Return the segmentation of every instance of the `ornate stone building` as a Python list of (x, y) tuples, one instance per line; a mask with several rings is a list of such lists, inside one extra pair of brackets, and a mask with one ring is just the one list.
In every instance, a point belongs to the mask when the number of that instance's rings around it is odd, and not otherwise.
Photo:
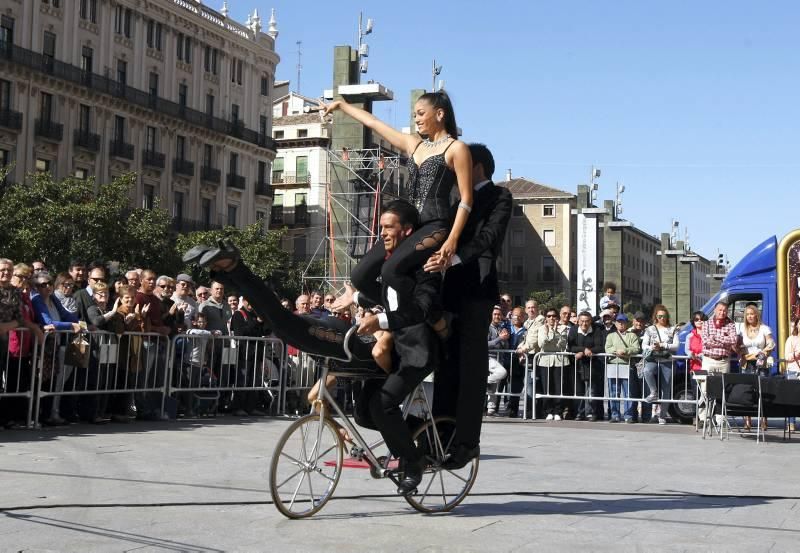
[(57, 180), (72, 175), (104, 182), (127, 171), (135, 171), (139, 177), (131, 198), (132, 205), (151, 207), (157, 198), (172, 213), (177, 229), (188, 230), (228, 224), (242, 226), (267, 217), (273, 201), (269, 175), (276, 150), (271, 134), (273, 81), (278, 57), (274, 50), (277, 33), (273, 14), (266, 34), (256, 11), (244, 25), (229, 19), (226, 2), (218, 13), (196, 0), (0, 0), (0, 165), (14, 164), (7, 179), (18, 183), (31, 171), (50, 171)]

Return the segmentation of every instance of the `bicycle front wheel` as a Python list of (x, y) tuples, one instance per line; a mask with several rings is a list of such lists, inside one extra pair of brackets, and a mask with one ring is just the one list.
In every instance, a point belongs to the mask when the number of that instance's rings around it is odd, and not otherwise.
[(279, 439), (272, 457), (269, 479), (270, 491), (275, 506), (285, 516), (293, 519), (309, 517), (320, 511), (333, 494), (340, 478), (343, 461), (343, 443), (337, 427), (333, 421), (316, 414), (311, 414), (294, 421)]

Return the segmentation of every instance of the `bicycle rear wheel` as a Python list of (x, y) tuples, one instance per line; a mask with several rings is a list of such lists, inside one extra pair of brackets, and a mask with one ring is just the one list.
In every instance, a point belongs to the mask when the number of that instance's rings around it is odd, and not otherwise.
[(293, 519), (309, 517), (321, 510), (333, 494), (340, 478), (343, 461), (343, 443), (337, 427), (329, 418), (322, 418), (317, 414), (311, 414), (294, 421), (279, 439), (272, 457), (269, 479), (270, 491), (275, 506), (285, 516)]
[(451, 470), (442, 469), (441, 465), (453, 444), (457, 422), (451, 417), (437, 417), (434, 421), (428, 420), (414, 433), (413, 438), (418, 447), (423, 449), (430, 464), (424, 473), (417, 494), (406, 496), (406, 501), (416, 510), (428, 513), (446, 512), (452, 510), (467, 496), (473, 485), (477, 476), (479, 461), (477, 457), (461, 469)]

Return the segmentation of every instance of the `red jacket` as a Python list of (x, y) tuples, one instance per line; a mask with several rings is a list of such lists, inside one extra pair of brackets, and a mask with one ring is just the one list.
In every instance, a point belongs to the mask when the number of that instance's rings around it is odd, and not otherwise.
[[(688, 340), (688, 349), (687, 354), (692, 353), (696, 355), (701, 355), (703, 350), (702, 337), (696, 328), (691, 331)], [(689, 367), (690, 371), (697, 371), (702, 369), (702, 361), (699, 359), (689, 359)]]

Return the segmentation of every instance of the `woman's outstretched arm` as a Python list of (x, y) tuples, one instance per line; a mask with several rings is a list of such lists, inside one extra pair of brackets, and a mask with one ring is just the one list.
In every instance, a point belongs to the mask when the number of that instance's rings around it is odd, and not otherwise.
[(472, 170), (473, 164), (469, 149), (465, 143), (458, 141), (449, 149), (452, 153), (452, 162), (456, 175), (460, 201), (455, 217), (454, 222), (447, 239), (437, 253), (445, 258), (449, 258), (456, 253), (460, 236), (466, 224), (472, 208), (473, 200)]
[(326, 105), (323, 115), (339, 110), (377, 133), (389, 142), (396, 148), (409, 155), (410, 155), (421, 140), (418, 136), (404, 134), (388, 125), (364, 109), (349, 104), (343, 100), (338, 100)]

